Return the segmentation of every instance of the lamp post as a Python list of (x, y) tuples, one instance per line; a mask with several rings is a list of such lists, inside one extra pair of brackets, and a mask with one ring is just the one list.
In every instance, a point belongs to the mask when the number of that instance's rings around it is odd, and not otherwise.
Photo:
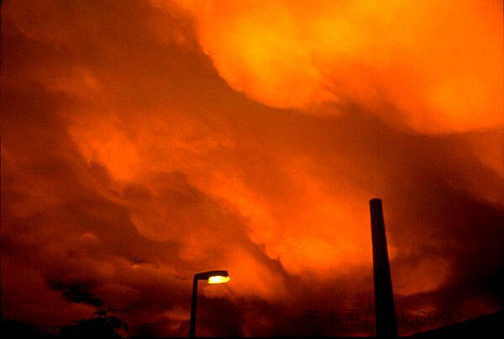
[(193, 280), (192, 301), (191, 308), (190, 325), (189, 338), (195, 338), (196, 316), (197, 303), (198, 281), (201, 280), (206, 280), (210, 284), (216, 284), (227, 283), (230, 279), (228, 272), (224, 270), (219, 270), (215, 271), (210, 271), (198, 273), (195, 274)]

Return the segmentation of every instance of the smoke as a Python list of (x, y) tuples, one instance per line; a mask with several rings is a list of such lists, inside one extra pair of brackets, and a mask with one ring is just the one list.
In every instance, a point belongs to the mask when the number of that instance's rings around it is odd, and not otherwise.
[[(202, 2), (136, 1), (114, 2), (7, 1), (2, 4), (2, 304), (5, 318), (31, 322), (46, 330), (92, 315), (98, 305), (130, 324), (130, 334), (187, 335), (192, 274), (209, 269), (228, 269), (232, 279), (227, 285), (200, 286), (199, 334), (216, 335), (373, 334), (373, 322), (345, 324), (347, 311), (367, 312), (372, 308), (371, 245), (368, 199), (383, 198), (389, 242), (394, 288), (399, 313), (412, 314), (417, 311), (449, 312), (454, 322), (501, 308), (504, 189), (502, 100), (502, 72), (498, 2), (388, 2), (379, 5), (369, 1), (309, 2)], [(441, 324), (401, 324), (401, 335)]]

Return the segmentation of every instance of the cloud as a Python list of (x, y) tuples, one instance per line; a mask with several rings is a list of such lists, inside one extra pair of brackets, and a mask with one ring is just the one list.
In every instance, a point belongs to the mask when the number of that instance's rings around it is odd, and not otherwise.
[[(443, 34), (459, 33), (461, 17), (473, 2), (463, 2), (450, 19), (454, 26), (436, 36), (448, 6), (423, 24), (419, 13), (428, 14), (442, 5), (388, 3), (382, 10), (366, 2), (320, 3), (320, 9), (305, 3), (298, 7), (285, 3), (207, 3), (198, 10), (190, 4), (139, 1), (87, 3), (5, 1), (2, 10), (2, 242), (4, 313), (7, 318), (30, 322), (46, 330), (92, 315), (98, 305), (130, 324), (130, 334), (187, 335), (192, 274), (208, 269), (228, 269), (232, 280), (224, 286), (201, 286), (199, 333), (213, 335), (373, 334), (373, 320), (357, 325), (344, 323), (348, 310), (367, 312), (372, 307), (371, 240), (367, 200), (380, 196), (384, 202), (398, 312), (435, 309), (465, 318), (501, 308), (504, 173), (499, 159), (504, 131), (499, 116), (480, 103), (491, 102), (499, 84), (490, 80), (489, 72), (499, 72), (490, 61), (501, 56), (489, 44), (495, 39), (492, 1), (469, 16), (476, 32), (490, 32), (480, 50), (463, 55), (475, 42), (473, 34), (449, 41)], [(448, 91), (467, 93), (456, 86), (474, 78), (484, 96), (468, 98), (468, 107), (432, 101), (429, 93), (447, 78)], [(454, 51), (453, 79), (445, 73), (447, 47)], [(404, 335), (436, 324), (401, 324)], [(400, 32), (394, 19), (398, 11), (411, 19)], [(332, 22), (345, 34), (324, 39)], [(490, 68), (483, 70), (471, 62), (484, 54)], [(429, 61), (420, 52), (432, 37)], [(464, 115), (469, 108), (478, 114)]]
[(102, 306), (103, 302), (98, 298), (94, 298), (89, 291), (88, 293), (89, 287), (81, 284), (73, 285), (67, 285), (61, 282), (54, 281), (49, 283), (49, 286), (56, 290), (61, 291), (64, 297), (68, 299), (69, 301), (77, 303), (83, 303), (98, 307)]
[[(358, 101), (393, 125), (405, 125), (417, 131), (434, 133), (470, 130), (501, 125), (503, 107), (502, 52), (499, 46), (502, 39), (502, 4), (498, 1), (477, 1), (471, 0), (443, 2), (425, 1), (402, 2), (398, 1), (377, 2), (373, 1), (320, 1), (315, 4), (308, 1), (253, 1), (182, 1), (178, 1), (195, 16), (199, 41), (222, 77), (234, 88), (267, 105), (283, 108), (306, 108), (325, 101), (344, 102), (349, 99)], [(386, 104), (397, 107), (400, 113), (395, 115), (386, 108)]]

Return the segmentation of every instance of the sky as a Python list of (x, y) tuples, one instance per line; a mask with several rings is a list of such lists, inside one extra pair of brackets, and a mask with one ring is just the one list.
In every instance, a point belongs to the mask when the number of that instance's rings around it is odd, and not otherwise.
[(382, 198), (400, 334), (405, 335), (501, 310), (504, 300), (504, 67), (502, 2), (497, 0), (435, 0), (243, 1), (211, 0), (43, 1), (7, 0), (1, 4), (1, 114), (2, 318), (27, 322), (48, 333), (102, 309), (128, 322), (130, 335), (187, 336), (193, 273), (226, 268), (232, 279), (225, 285), (200, 284), (197, 332), (201, 335), (370, 335), (374, 334), (371, 238), (368, 200)]

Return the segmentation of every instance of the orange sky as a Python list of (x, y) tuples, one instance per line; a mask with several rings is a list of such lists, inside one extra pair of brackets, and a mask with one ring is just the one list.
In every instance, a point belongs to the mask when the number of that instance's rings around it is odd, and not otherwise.
[[(228, 269), (233, 279), (225, 286), (201, 286), (202, 301), (197, 333), (211, 335), (373, 334), (373, 325), (334, 326), (323, 319), (333, 312), (369, 309), (373, 294), (368, 200), (378, 196), (384, 201), (397, 313), (448, 312), (451, 322), (502, 309), (504, 225), (504, 77), (502, 2), (497, 0), (419, 1), (160, 1), (6, 1), (2, 2), (2, 317), (31, 323), (47, 331), (77, 319), (92, 316), (98, 299), (103, 307), (131, 324), (130, 334), (187, 335), (192, 273), (212, 269)], [(400, 335), (447, 323), (400, 323)], [(316, 321), (306, 318), (309, 310), (319, 311)]]

